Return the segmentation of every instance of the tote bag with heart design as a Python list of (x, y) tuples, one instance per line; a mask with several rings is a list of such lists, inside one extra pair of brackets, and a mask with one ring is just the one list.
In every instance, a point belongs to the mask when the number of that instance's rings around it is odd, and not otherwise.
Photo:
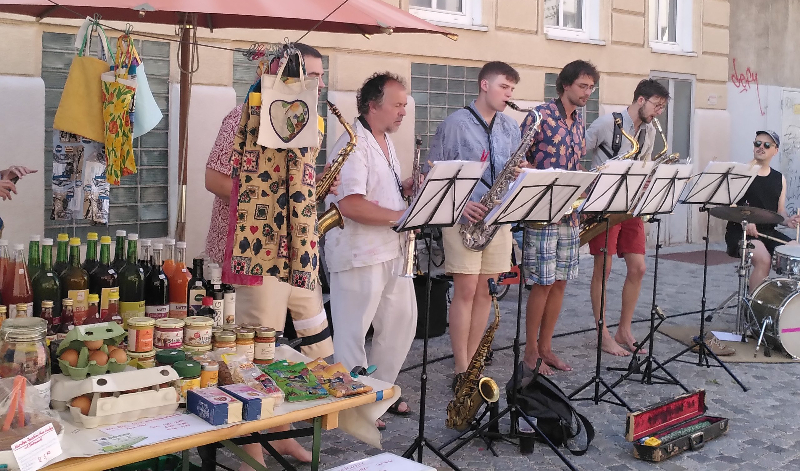
[(313, 78), (307, 78), (303, 72), (302, 56), (298, 53), (300, 60), (300, 79), (283, 77), (288, 58), (284, 58), (276, 75), (263, 74), (261, 81), (261, 117), (257, 143), (262, 146), (275, 149), (296, 148), (315, 148), (320, 146), (317, 130), (318, 115), (317, 111), (318, 95), (318, 81)]

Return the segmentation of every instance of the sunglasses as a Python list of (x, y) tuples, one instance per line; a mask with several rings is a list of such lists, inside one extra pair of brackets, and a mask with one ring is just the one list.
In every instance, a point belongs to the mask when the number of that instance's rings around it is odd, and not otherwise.
[(755, 148), (758, 148), (763, 145), (764, 148), (768, 150), (769, 149), (775, 145), (775, 144), (758, 140), (754, 140), (753, 144)]

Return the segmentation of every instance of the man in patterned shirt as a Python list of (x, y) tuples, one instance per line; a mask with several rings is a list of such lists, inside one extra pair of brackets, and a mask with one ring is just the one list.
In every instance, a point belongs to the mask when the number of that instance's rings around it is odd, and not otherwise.
[[(526, 345), (523, 361), (527, 367), (534, 368), (540, 357), (543, 361), (539, 372), (548, 375), (553, 373), (551, 367), (569, 372), (572, 368), (553, 353), (551, 343), (555, 327), (561, 308), (567, 281), (577, 277), (580, 241), (578, 216), (574, 212), (557, 223), (536, 229), (526, 229), (526, 241), (523, 267), (528, 283), (532, 285), (526, 308)], [(536, 133), (526, 158), (535, 168), (542, 169), (556, 168), (568, 170), (581, 170), (580, 160), (585, 154), (584, 123), (579, 108), (585, 106), (599, 79), (599, 73), (591, 63), (579, 59), (566, 65), (559, 74), (556, 83), (558, 97), (537, 107), (542, 119), (540, 130)], [(523, 136), (534, 121), (533, 114), (529, 113), (521, 126)]]

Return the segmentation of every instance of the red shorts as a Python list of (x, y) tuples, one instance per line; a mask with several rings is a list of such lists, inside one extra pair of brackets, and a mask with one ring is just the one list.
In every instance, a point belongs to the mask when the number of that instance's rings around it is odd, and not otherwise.
[[(608, 255), (612, 255), (617, 254), (620, 258), (629, 253), (640, 254), (645, 255), (645, 240), (644, 227), (641, 218), (637, 217), (627, 220), (610, 228), (608, 235)], [(589, 243), (591, 255), (600, 255), (605, 244), (605, 231), (594, 238)]]

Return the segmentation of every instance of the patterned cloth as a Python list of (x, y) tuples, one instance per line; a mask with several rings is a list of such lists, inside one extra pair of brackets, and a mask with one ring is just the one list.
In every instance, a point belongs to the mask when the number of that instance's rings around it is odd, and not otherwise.
[(119, 81), (112, 81), (102, 80), (103, 94), (103, 115), (105, 127), (105, 148), (108, 161), (106, 172), (107, 181), (114, 185), (119, 185), (121, 177), (136, 173), (136, 168), (132, 140), (133, 127), (131, 119), (131, 111), (134, 103), (135, 87)]
[(72, 133), (57, 130), (53, 130), (53, 170), (52, 175), (53, 208), (50, 219), (57, 220), (86, 219), (95, 224), (107, 224), (109, 212), (109, 196), (110, 186), (106, 179), (106, 157), (103, 144)]
[(523, 266), (526, 279), (526, 284), (551, 285), (557, 280), (571, 280), (577, 278), (578, 270), (580, 239), (580, 227), (566, 224), (551, 224), (540, 229), (527, 230)]
[(263, 147), (256, 143), (260, 121), (261, 107), (260, 94), (250, 93), (244, 105), (231, 156), (232, 175), (234, 182), (231, 201), (238, 201), (230, 207), (225, 270), (228, 283), (254, 285), (262, 283), (264, 275), (274, 276), (295, 286), (314, 290), (318, 275), (318, 235), (316, 226), (315, 161), (319, 148), (277, 149)]

